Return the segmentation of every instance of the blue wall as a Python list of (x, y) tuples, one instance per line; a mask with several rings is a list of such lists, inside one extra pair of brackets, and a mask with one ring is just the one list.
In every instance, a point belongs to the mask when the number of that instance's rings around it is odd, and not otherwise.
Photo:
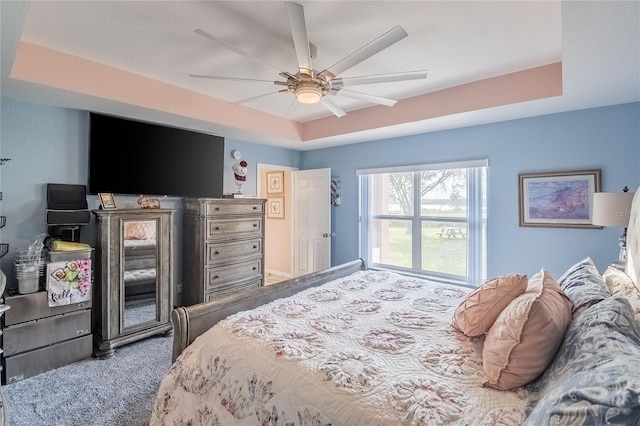
[[(0, 105), (0, 157), (12, 159), (0, 168), (0, 189), (4, 196), (0, 204), (0, 213), (7, 217), (7, 224), (0, 232), (0, 242), (10, 243), (10, 252), (0, 262), (0, 267), (7, 277), (7, 288), (13, 288), (17, 286), (13, 270), (13, 257), (16, 250), (26, 248), (40, 234), (48, 232), (45, 220), (47, 183), (86, 184), (88, 175), (88, 150), (89, 112), (20, 102), (2, 98)], [(246, 183), (242, 187), (243, 193), (256, 193), (256, 162), (296, 167), (300, 167), (301, 153), (297, 151), (254, 144), (230, 139), (225, 139), (226, 150), (224, 185), (225, 192), (235, 192), (236, 188), (231, 167), (237, 161), (230, 156), (231, 150), (241, 150), (243, 159), (249, 163), (249, 172)], [(182, 233), (181, 198), (165, 197), (161, 199), (162, 207), (176, 210), (173, 241), (175, 257), (174, 283), (181, 283), (182, 269)], [(81, 229), (81, 240), (95, 246), (95, 229), (93, 221)], [(117, 208), (137, 207), (137, 197), (116, 195)], [(89, 209), (97, 209), (99, 204), (98, 196), (88, 195)], [(114, 173), (122, 172), (115, 165)]]
[(533, 274), (544, 267), (558, 278), (570, 265), (590, 255), (601, 271), (618, 256), (618, 238), (623, 230), (614, 228), (596, 229), (539, 228), (519, 227), (518, 196), (518, 173), (589, 169), (602, 169), (602, 191), (621, 191), (625, 184), (634, 191), (640, 185), (640, 102), (622, 105), (556, 114), (419, 135), (357, 144), (308, 152), (304, 157), (302, 169), (332, 167), (332, 175), (341, 178), (341, 205), (334, 209), (334, 237), (331, 263), (336, 264), (358, 257), (358, 180), (354, 170), (375, 167), (457, 161), (484, 158), (489, 160), (488, 185), (488, 278), (509, 273)]
[[(249, 165), (249, 176), (242, 192), (256, 192), (256, 162), (307, 169), (330, 167), (333, 175), (341, 178), (341, 206), (333, 208), (333, 226), (336, 236), (333, 240), (332, 265), (358, 257), (358, 201), (356, 169), (373, 167), (453, 161), (481, 158), (489, 158), (488, 191), (488, 277), (509, 273), (533, 274), (543, 267), (558, 276), (572, 264), (590, 255), (602, 271), (617, 255), (617, 240), (622, 230), (602, 229), (522, 228), (518, 226), (518, 173), (598, 168), (602, 170), (602, 190), (619, 191), (625, 184), (634, 190), (640, 185), (640, 102), (623, 105), (557, 114), (452, 130), (305, 152), (264, 146), (231, 139), (226, 139), (226, 152), (238, 148)], [(3, 193), (0, 210), (7, 218), (7, 226), (0, 231), (1, 240), (10, 244), (11, 251), (26, 247), (39, 233), (45, 233), (46, 183), (87, 183), (88, 113), (79, 111), (1, 99), (0, 156), (12, 158), (0, 170), (0, 187)], [(178, 213), (176, 224), (176, 284), (181, 277), (181, 219)], [(225, 166), (225, 191), (233, 192), (235, 188), (231, 166), (235, 161), (228, 154)], [(14, 285), (11, 252), (0, 261), (2, 269), (9, 279), (9, 287)], [(118, 207), (135, 206), (135, 197), (117, 196)], [(163, 207), (181, 209), (180, 198), (162, 199)], [(93, 230), (91, 225), (82, 231), (83, 240), (92, 244)], [(89, 208), (97, 208), (99, 204), (96, 196), (89, 196)]]

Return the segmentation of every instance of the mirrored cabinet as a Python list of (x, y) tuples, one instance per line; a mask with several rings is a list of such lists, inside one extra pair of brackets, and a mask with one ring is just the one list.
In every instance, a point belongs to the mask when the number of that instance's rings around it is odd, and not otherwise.
[(113, 356), (117, 347), (157, 334), (171, 335), (173, 331), (170, 315), (173, 304), (173, 284), (171, 267), (173, 263), (172, 240), (172, 227), (174, 210), (164, 209), (120, 209), (116, 210), (94, 210), (97, 227), (97, 239), (93, 305), (94, 355), (99, 358), (107, 358)]

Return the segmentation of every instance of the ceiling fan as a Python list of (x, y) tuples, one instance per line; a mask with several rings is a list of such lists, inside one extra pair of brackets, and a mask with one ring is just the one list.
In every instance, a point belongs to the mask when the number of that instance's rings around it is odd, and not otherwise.
[(339, 118), (346, 114), (344, 110), (325, 96), (338, 94), (372, 103), (389, 106), (393, 106), (397, 101), (395, 100), (344, 89), (345, 86), (402, 81), (427, 78), (426, 70), (343, 78), (337, 76), (402, 39), (408, 35), (402, 27), (397, 26), (347, 56), (325, 70), (319, 71), (313, 69), (312, 61), (315, 47), (309, 44), (303, 6), (293, 2), (285, 2), (299, 68), (296, 73), (286, 72), (271, 64), (253, 56), (245, 51), (222, 40), (217, 38), (201, 29), (195, 29), (195, 33), (207, 39), (221, 44), (233, 51), (257, 63), (276, 70), (286, 81), (276, 81), (194, 74), (188, 74), (194, 78), (242, 81), (256, 81), (270, 83), (285, 87), (280, 90), (233, 103), (242, 103), (276, 93), (293, 93), (297, 102), (304, 104), (315, 104), (319, 102)]

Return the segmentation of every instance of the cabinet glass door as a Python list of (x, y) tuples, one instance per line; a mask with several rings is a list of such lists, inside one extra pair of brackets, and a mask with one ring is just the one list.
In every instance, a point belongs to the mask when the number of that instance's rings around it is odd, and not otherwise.
[(158, 317), (157, 297), (157, 287), (158, 249), (156, 238), (158, 231), (158, 220), (124, 220), (122, 224), (123, 234), (123, 271), (121, 295), (124, 299), (122, 305), (122, 317), (124, 330), (151, 321), (156, 321)]

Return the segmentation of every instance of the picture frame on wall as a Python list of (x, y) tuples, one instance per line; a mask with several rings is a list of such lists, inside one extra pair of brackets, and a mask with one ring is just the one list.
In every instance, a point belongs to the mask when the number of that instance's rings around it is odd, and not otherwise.
[(101, 205), (101, 209), (106, 210), (112, 210), (117, 209), (115, 199), (112, 193), (98, 193)]
[(284, 210), (284, 197), (274, 197), (267, 199), (267, 218), (278, 219), (285, 219)]
[(274, 171), (266, 173), (267, 183), (267, 194), (280, 194), (284, 192), (284, 185), (283, 187), (284, 179), (284, 171)]
[(601, 191), (601, 170), (596, 168), (591, 170), (567, 171), (536, 173), (519, 173), (519, 226), (524, 227), (552, 227), (575, 228), (602, 228), (592, 224), (593, 218), (593, 193)]

